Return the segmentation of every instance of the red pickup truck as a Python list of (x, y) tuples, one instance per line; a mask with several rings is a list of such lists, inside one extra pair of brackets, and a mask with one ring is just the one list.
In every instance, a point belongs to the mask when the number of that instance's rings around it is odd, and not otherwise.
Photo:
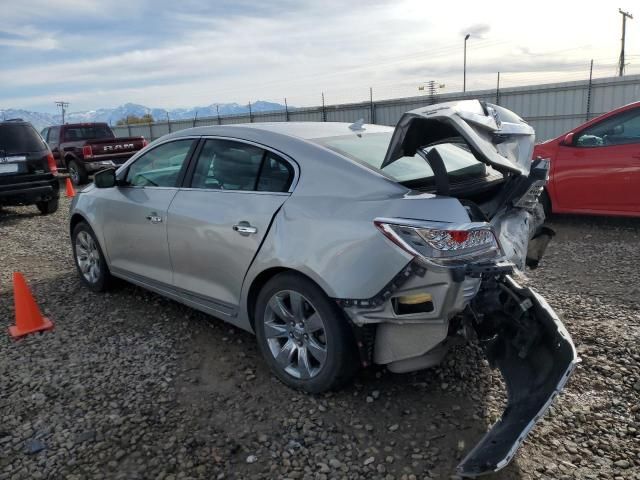
[(49, 146), (59, 167), (67, 169), (74, 184), (83, 185), (89, 181), (89, 174), (108, 167), (119, 166), (148, 144), (144, 137), (116, 137), (107, 123), (78, 123), (46, 127), (41, 134)]

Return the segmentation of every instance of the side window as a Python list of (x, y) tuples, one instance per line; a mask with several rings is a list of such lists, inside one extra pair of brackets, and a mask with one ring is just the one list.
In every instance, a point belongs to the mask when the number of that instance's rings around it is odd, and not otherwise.
[(59, 134), (60, 132), (60, 127), (51, 127), (48, 131), (48, 135), (46, 138), (47, 143), (51, 145), (58, 145)]
[(45, 127), (40, 133), (41, 137), (45, 140), (45, 142), (47, 141), (47, 137), (49, 129), (49, 127)]
[(257, 187), (257, 191), (283, 192), (287, 192), (292, 182), (294, 175), (293, 167), (286, 161), (269, 152), (267, 152), (261, 169)]
[(149, 151), (136, 160), (129, 168), (126, 178), (127, 185), (135, 186), (158, 187), (176, 187), (179, 174), (193, 143), (193, 139), (184, 139), (163, 144)]
[(254, 191), (264, 153), (263, 149), (236, 141), (208, 139), (205, 143), (198, 158), (191, 184), (192, 188)]
[(617, 145), (640, 143), (640, 109), (636, 109), (621, 113), (605, 120), (584, 130), (578, 134), (575, 144), (578, 147), (593, 147)]

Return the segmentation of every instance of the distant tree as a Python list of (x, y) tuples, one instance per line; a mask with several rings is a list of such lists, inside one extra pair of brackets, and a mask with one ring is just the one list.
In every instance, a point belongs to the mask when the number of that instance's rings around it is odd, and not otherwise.
[(140, 124), (144, 124), (153, 123), (154, 120), (151, 114), (147, 113), (140, 117), (133, 115), (129, 115), (125, 118), (117, 121), (116, 125), (120, 126), (123, 125)]

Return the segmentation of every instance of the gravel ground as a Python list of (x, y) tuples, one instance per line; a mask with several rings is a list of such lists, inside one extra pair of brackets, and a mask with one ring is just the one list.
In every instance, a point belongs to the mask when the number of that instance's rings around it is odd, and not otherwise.
[[(252, 336), (188, 308), (127, 284), (108, 294), (94, 294), (81, 287), (73, 267), (67, 232), (67, 200), (57, 214), (45, 218), (35, 214), (35, 208), (6, 208), (0, 212), (0, 311), (5, 327), (14, 321), (10, 273), (17, 269), (25, 274), (43, 311), (56, 323), (55, 332), (31, 336), (16, 343), (4, 334), (0, 337), (0, 479), (198, 478), (207, 479), (274, 478), (332, 479), (337, 478), (399, 479), (452, 478), (455, 465), (503, 410), (504, 392), (499, 373), (491, 371), (480, 353), (473, 346), (457, 347), (439, 368), (406, 375), (393, 375), (380, 368), (361, 372), (353, 385), (340, 392), (314, 397), (290, 391), (273, 378), (260, 358)], [(558, 233), (541, 266), (529, 279), (563, 318), (576, 343), (582, 361), (563, 394), (525, 442), (514, 462), (492, 479), (580, 478), (640, 479), (640, 243), (640, 220), (557, 217), (551, 222)]]

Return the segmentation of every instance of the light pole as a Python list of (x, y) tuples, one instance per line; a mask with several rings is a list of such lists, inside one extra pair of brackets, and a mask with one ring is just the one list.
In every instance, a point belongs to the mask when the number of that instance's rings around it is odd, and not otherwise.
[(466, 34), (465, 38), (464, 39), (464, 50), (463, 71), (463, 92), (466, 92), (466, 54), (467, 40), (470, 38), (470, 34)]

